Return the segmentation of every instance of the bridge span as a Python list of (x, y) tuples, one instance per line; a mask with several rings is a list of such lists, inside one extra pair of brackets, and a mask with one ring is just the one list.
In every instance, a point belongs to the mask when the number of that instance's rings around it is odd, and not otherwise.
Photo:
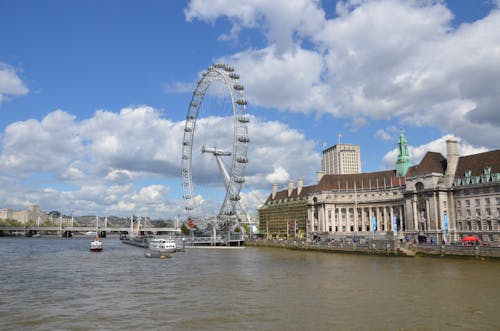
[[(96, 228), (95, 226), (0, 226), (0, 231), (13, 232), (23, 232), (28, 234), (52, 232), (55, 232), (61, 235), (64, 233), (75, 233), (98, 232), (99, 234), (104, 233), (126, 233), (137, 232), (137, 229), (132, 229), (129, 227), (113, 227), (109, 226)], [(164, 232), (165, 233), (173, 233), (180, 234), (180, 229), (172, 227), (141, 227), (139, 231), (146, 233), (151, 233), (156, 234)]]

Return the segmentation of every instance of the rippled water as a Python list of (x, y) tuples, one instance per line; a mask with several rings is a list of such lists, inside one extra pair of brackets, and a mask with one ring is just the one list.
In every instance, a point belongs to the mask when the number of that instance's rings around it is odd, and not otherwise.
[(104, 239), (104, 251), (92, 254), (89, 250), (90, 239), (28, 238), (0, 238), (1, 269), (0, 330), (299, 330), (500, 330), (500, 262), (452, 259), (422, 258), (396, 258), (335, 254), (259, 248), (229, 249), (188, 249), (167, 259), (149, 259), (144, 257), (142, 249), (126, 245), (114, 238)]

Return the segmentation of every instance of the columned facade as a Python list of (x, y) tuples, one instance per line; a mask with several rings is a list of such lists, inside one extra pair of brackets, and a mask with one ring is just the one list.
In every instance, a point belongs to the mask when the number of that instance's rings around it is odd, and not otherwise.
[(319, 236), (323, 235), (335, 239), (348, 238), (357, 239), (400, 235), (404, 227), (404, 213), (405, 207), (403, 202), (404, 182), (400, 179), (396, 180), (394, 171), (384, 171), (386, 172), (345, 175), (339, 176), (325, 175), (317, 185), (323, 191), (311, 193), (308, 198), (308, 217), (311, 232)]

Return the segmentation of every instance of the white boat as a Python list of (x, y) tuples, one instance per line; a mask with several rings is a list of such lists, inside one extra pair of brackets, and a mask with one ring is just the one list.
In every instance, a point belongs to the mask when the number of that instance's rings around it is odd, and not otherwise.
[(154, 238), (149, 241), (149, 243), (148, 250), (152, 252), (167, 253), (173, 253), (177, 251), (177, 246), (175, 240), (168, 238)]
[(96, 236), (92, 241), (90, 245), (90, 251), (94, 252), (98, 252), (102, 251), (102, 242), (101, 242), (99, 237)]
[(93, 237), (97, 235), (97, 232), (95, 231), (87, 231), (86, 233), (85, 231), (85, 236), (91, 236)]

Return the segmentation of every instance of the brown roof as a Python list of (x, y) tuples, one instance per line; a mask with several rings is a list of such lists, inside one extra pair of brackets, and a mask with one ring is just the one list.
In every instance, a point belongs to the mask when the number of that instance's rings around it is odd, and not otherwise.
[(447, 161), (445, 157), (441, 154), (436, 152), (427, 152), (424, 157), (418, 165), (413, 166), (409, 168), (406, 175), (409, 177), (433, 173), (439, 173), (444, 174), (447, 166)]
[(291, 194), (289, 198), (288, 194), (288, 190), (286, 187), (284, 190), (280, 191), (277, 192), (275, 197), (276, 198), (272, 199), (272, 193), (270, 194), (266, 200), (266, 204), (268, 201), (275, 200), (280, 200), (290, 198), (294, 198), (307, 196), (310, 193), (316, 191), (316, 189), (317, 185), (312, 185), (310, 186), (303, 186), (301, 190), (300, 194), (297, 194), (298, 191), (296, 187), (293, 189)]
[(395, 170), (387, 170), (385, 171), (355, 174), (335, 175), (324, 175), (317, 186), (317, 191), (338, 190), (352, 190), (356, 187), (357, 190), (372, 188), (381, 188), (395, 186), (400, 186), (405, 184), (404, 178), (397, 178)]
[(336, 175), (324, 175), (317, 185), (305, 186), (301, 190), (300, 195), (297, 195), (297, 188), (294, 188), (289, 198), (288, 189), (286, 188), (277, 192), (274, 199), (272, 199), (272, 193), (267, 198), (266, 203), (272, 200), (282, 200), (282, 199), (302, 197), (306, 196), (310, 193), (333, 190), (353, 190), (355, 186), (359, 190), (371, 188), (374, 189), (388, 187), (395, 187), (405, 185), (405, 179), (396, 177), (396, 170), (388, 170), (386, 171), (354, 174)]
[(472, 170), (471, 176), (478, 176), (482, 175), (485, 167), (491, 167), (491, 173), (500, 173), (500, 150), (494, 150), (496, 151), (491, 151), (477, 154), (460, 157), (458, 162), (457, 167), (455, 174), (455, 178), (460, 178), (464, 176), (466, 170)]

